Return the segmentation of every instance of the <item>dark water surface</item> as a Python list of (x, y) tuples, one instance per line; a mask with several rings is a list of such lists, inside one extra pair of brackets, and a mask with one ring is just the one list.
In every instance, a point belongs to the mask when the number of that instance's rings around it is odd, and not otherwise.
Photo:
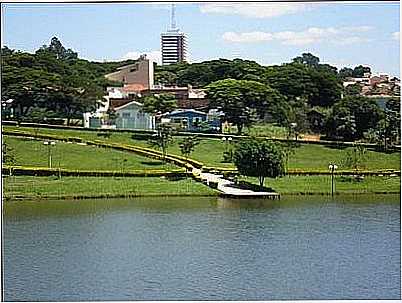
[(283, 198), (279, 201), (259, 200), (238, 201), (215, 198), (145, 198), (129, 200), (86, 200), (82, 201), (6, 202), (4, 206), (4, 274), (5, 300), (12, 301), (142, 300), (223, 300), (362, 299), (397, 299), (401, 297), (400, 266), (400, 196), (337, 197), (333, 200), (326, 197)]

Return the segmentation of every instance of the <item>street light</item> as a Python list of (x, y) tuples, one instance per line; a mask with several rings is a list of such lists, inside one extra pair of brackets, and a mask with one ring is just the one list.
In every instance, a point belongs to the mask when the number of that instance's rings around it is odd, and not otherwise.
[(44, 141), (43, 144), (47, 146), (48, 146), (48, 167), (51, 168), (52, 168), (52, 159), (51, 148), (53, 145), (54, 147), (56, 143), (53, 141)]
[(339, 167), (336, 164), (332, 163), (329, 164), (329, 169), (331, 173), (331, 194), (333, 197), (334, 193), (334, 171)]
[(296, 131), (297, 124), (296, 122), (292, 122), (291, 124), (290, 122), (290, 125), (292, 133), (294, 133), (295, 137), (296, 142), (297, 140), (298, 135)]

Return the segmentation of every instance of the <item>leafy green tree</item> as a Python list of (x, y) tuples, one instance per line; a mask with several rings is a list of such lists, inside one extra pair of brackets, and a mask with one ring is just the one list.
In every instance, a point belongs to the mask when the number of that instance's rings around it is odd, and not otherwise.
[(242, 131), (244, 126), (249, 126), (258, 116), (262, 117), (273, 108), (269, 105), (275, 104), (279, 97), (278, 93), (269, 87), (261, 83), (253, 81), (245, 80), (226, 79), (213, 82), (206, 87), (207, 97), (210, 101), (210, 107), (222, 110), (227, 121), (236, 125), (239, 135)]
[(400, 132), (401, 130), (400, 125), (401, 121), (400, 116), (400, 102), (396, 97), (387, 101), (383, 117), (377, 124), (374, 128), (370, 129), (365, 133), (365, 137), (372, 137), (373, 141), (377, 143), (379, 147), (385, 151), (387, 151), (390, 145), (394, 144), (399, 143), (400, 139)]
[(360, 96), (348, 96), (335, 103), (332, 109), (332, 114), (327, 121), (326, 130), (328, 137), (340, 137), (346, 140), (354, 140), (363, 138), (364, 133), (368, 131), (371, 128), (375, 128), (377, 124), (382, 118), (384, 114), (376, 102), (376, 101), (366, 97)]
[(318, 67), (320, 59), (310, 53), (303, 53), (302, 55), (294, 58), (293, 61), (294, 62), (307, 65), (307, 66), (314, 67)]
[(339, 72), (339, 76), (343, 79), (344, 79), (348, 78), (353, 77), (353, 72), (354, 70), (350, 68), (346, 67), (343, 67)]
[(316, 89), (312, 81), (309, 68), (306, 65), (298, 63), (288, 63), (278, 66), (271, 66), (267, 67), (265, 72), (263, 76), (264, 80), (264, 83), (268, 84), (271, 87), (278, 90), (281, 94), (291, 99), (298, 97), (308, 98)]
[(297, 98), (289, 101), (289, 105), (287, 113), (287, 120), (285, 124), (283, 124), (288, 130), (288, 134), (290, 134), (297, 140), (299, 134), (305, 132), (309, 130), (309, 125), (307, 117), (307, 114), (309, 107), (306, 100), (303, 98)]
[(239, 142), (235, 148), (233, 158), (234, 163), (239, 171), (242, 175), (258, 177), (261, 190), (263, 188), (265, 177), (275, 178), (282, 175), (284, 171), (283, 154), (279, 145), (273, 143), (268, 141), (251, 138)]
[(360, 78), (364, 76), (364, 73), (371, 73), (371, 68), (367, 66), (359, 65), (360, 66), (356, 66), (353, 70), (353, 77), (355, 77)]
[(194, 150), (196, 146), (200, 143), (198, 136), (188, 136), (190, 137), (186, 137), (180, 142), (179, 143), (179, 147), (182, 155), (184, 155), (186, 159), (187, 159)]
[(57, 37), (52, 37), (51, 41), (49, 46), (43, 45), (39, 50), (39, 52), (48, 52), (52, 53), (55, 57), (57, 59), (66, 60), (77, 59), (78, 55), (78, 54), (70, 49), (65, 48)]
[(168, 71), (162, 71), (155, 73), (155, 83), (162, 85), (169, 86), (173, 86), (177, 85), (177, 76), (175, 73)]
[(163, 160), (165, 161), (166, 156), (169, 145), (173, 143), (173, 136), (174, 132), (173, 128), (169, 125), (165, 124), (159, 124), (156, 128), (157, 133), (153, 135), (152, 139), (149, 140), (149, 144), (153, 147), (156, 147), (162, 150)]
[(330, 107), (336, 102), (340, 100), (343, 87), (340, 80), (335, 72), (329, 68), (320, 65), (318, 68), (310, 70), (310, 74), (311, 80), (315, 87), (311, 92), (308, 98), (308, 101), (311, 106), (315, 106)]
[(361, 93), (362, 89), (360, 85), (361, 84), (356, 83), (354, 84), (353, 84), (346, 86), (344, 90), (345, 96), (359, 96)]
[(175, 95), (169, 94), (162, 94), (158, 95), (154, 95), (146, 96), (139, 100), (143, 103), (143, 111), (152, 114), (159, 114), (169, 112), (177, 108), (177, 101), (174, 96)]

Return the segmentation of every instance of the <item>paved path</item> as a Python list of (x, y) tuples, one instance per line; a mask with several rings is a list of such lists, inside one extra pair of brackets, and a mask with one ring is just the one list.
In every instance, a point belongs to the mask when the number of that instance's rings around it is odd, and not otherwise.
[(217, 190), (221, 192), (224, 195), (230, 197), (262, 197), (266, 198), (279, 199), (280, 197), (279, 193), (269, 192), (258, 192), (250, 190), (238, 188), (233, 181), (228, 180), (223, 178), (223, 175), (214, 174), (210, 173), (204, 173), (199, 169), (194, 169), (193, 172), (200, 175), (202, 181), (207, 183), (208, 186), (210, 182), (218, 183)]

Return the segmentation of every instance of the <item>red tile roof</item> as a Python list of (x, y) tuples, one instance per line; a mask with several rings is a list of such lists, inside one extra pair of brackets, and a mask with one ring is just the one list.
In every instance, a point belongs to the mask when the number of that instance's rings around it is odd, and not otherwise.
[(135, 92), (137, 93), (147, 89), (149, 88), (144, 85), (140, 84), (127, 84), (123, 87), (123, 91), (128, 92)]

